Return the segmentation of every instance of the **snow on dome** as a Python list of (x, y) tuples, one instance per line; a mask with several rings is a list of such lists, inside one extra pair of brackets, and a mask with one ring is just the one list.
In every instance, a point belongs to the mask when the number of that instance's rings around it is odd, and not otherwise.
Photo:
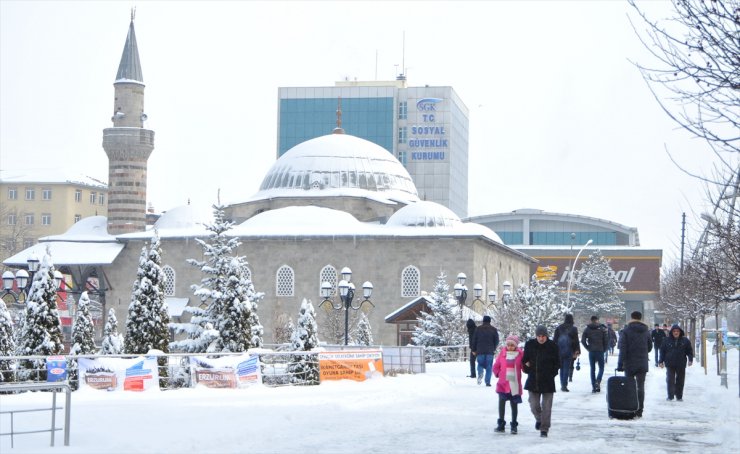
[(174, 229), (188, 229), (201, 227), (205, 224), (211, 224), (213, 221), (213, 208), (197, 207), (190, 205), (186, 205), (171, 209), (162, 214), (154, 225), (157, 230)]
[(238, 236), (245, 235), (325, 235), (348, 234), (359, 234), (367, 232), (371, 228), (346, 212), (318, 206), (293, 206), (266, 211), (252, 217), (233, 229), (230, 234)]
[(391, 226), (437, 227), (453, 227), (463, 223), (456, 214), (446, 207), (437, 203), (429, 201), (420, 201), (409, 205), (400, 209), (389, 218), (386, 225)]
[(277, 196), (316, 196), (316, 191), (338, 189), (354, 189), (383, 194), (386, 198), (408, 201), (419, 201), (416, 188), (407, 170), (390, 152), (372, 142), (346, 134), (329, 134), (300, 143), (289, 150), (276, 161), (266, 175), (254, 199), (259, 199)]
[(102, 242), (115, 241), (115, 237), (107, 233), (107, 217), (103, 216), (91, 216), (82, 219), (71, 226), (64, 234), (58, 235), (54, 235), (40, 238), (40, 241), (68, 241), (91, 242)]

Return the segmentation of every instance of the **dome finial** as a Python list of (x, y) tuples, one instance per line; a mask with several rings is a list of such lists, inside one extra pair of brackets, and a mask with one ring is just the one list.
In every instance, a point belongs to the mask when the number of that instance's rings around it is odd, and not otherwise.
[(132, 7), (131, 10), (131, 22), (133, 22), (135, 18), (135, 15), (136, 7)]
[(344, 134), (344, 130), (342, 128), (342, 122), (341, 118), (342, 114), (341, 105), (341, 96), (339, 96), (338, 99), (338, 104), (336, 113), (337, 117), (336, 123), (337, 127), (333, 130), (333, 134)]

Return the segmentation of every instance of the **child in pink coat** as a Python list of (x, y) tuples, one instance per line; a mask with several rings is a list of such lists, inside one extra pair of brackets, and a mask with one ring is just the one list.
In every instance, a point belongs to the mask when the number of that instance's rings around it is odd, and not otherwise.
[(497, 357), (493, 366), (493, 373), (498, 379), (496, 386), (496, 391), (499, 396), (499, 417), (495, 431), (501, 433), (505, 432), (505, 411), (506, 401), (510, 401), (511, 411), (511, 433), (516, 434), (518, 425), (517, 420), (518, 404), (522, 402), (522, 397), (523, 390), (521, 378), (523, 351), (518, 347), (519, 341), (517, 335), (511, 335), (506, 338), (506, 342), (505, 346)]

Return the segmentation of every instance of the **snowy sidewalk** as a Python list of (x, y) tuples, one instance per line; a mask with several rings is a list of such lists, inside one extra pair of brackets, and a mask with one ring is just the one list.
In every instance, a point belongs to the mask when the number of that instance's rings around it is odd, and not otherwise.
[[(162, 392), (130, 393), (87, 390), (72, 394), (71, 446), (50, 448), (48, 434), (17, 436), (11, 451), (9, 437), (0, 437), (0, 453), (164, 453), (196, 452), (305, 453), (481, 453), (493, 450), (506, 453), (550, 453), (640, 451), (655, 453), (695, 452), (722, 453), (738, 449), (740, 421), (737, 352), (730, 356), (730, 390), (719, 387), (719, 378), (711, 370), (708, 376), (696, 364), (687, 370), (687, 384), (683, 402), (665, 402), (664, 370), (651, 368), (646, 381), (647, 397), (643, 419), (628, 421), (608, 420), (605, 393), (591, 394), (588, 364), (575, 374), (570, 393), (556, 392), (549, 438), (540, 439), (526, 401), (519, 408), (519, 435), (493, 433), (497, 414), (497, 397), (494, 387), (477, 386), (475, 379), (466, 378), (468, 363), (427, 364), (427, 374), (387, 377), (362, 383), (345, 381), (324, 383), (319, 386), (270, 388), (260, 386), (243, 390), (185, 389)], [(51, 397), (42, 393), (0, 396), (2, 410), (48, 406)], [(613, 375), (617, 359), (611, 356), (606, 376)], [(48, 414), (36, 417), (35, 424), (48, 425)], [(0, 417), (0, 432), (8, 432), (8, 420)], [(16, 419), (16, 431), (29, 423)], [(63, 444), (59, 434), (57, 444)]]

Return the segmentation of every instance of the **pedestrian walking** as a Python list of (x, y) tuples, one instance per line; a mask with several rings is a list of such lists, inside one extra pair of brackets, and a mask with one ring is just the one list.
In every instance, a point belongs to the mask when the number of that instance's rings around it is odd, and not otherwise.
[(483, 317), (483, 322), (480, 326), (476, 328), (473, 338), (473, 342), (472, 349), (477, 361), (477, 382), (480, 386), (484, 378), (483, 373), (485, 370), (485, 383), (489, 388), (491, 384), (492, 367), (494, 354), (499, 342), (499, 337), (497, 329), (491, 325), (491, 317), (487, 315)]
[(666, 368), (667, 400), (670, 401), (675, 397), (678, 402), (682, 401), (687, 361), (689, 368), (693, 363), (694, 353), (690, 340), (685, 336), (683, 331), (678, 324), (674, 324), (671, 329), (671, 336), (664, 340), (660, 349), (660, 361), (659, 365)]
[(510, 430), (512, 434), (517, 434), (518, 428), (517, 416), (518, 414), (518, 404), (522, 402), (522, 395), (523, 391), (521, 379), (523, 351), (518, 347), (519, 339), (516, 335), (511, 335), (506, 338), (505, 347), (496, 358), (493, 367), (493, 373), (497, 378), (496, 391), (499, 397), (499, 416), (495, 432), (504, 433), (506, 424), (505, 418), (506, 402), (509, 401), (511, 409), (511, 415)]
[[(590, 375), (592, 387), (592, 393), (597, 393), (601, 391), (600, 386), (604, 370), (604, 366), (605, 352), (608, 351), (608, 334), (607, 327), (599, 322), (599, 318), (596, 314), (591, 317), (591, 323), (587, 325), (582, 334), (581, 342), (585, 348), (589, 353)], [(594, 372), (598, 364), (598, 375)]]
[(476, 378), (476, 368), (475, 364), (476, 360), (475, 355), (473, 352), (473, 339), (476, 328), (475, 321), (471, 318), (467, 319), (466, 327), (468, 332), (470, 353), (469, 356), (470, 369), (470, 373), (469, 377)]
[(660, 325), (656, 323), (653, 330), (651, 332), (651, 339), (653, 343), (654, 358), (655, 362), (655, 366), (657, 367), (659, 362), (659, 354), (662, 343), (667, 337), (665, 331), (658, 326)]
[(540, 325), (535, 330), (536, 337), (526, 342), (522, 358), (523, 370), (528, 376), (524, 387), (529, 393), (528, 399), (531, 411), (536, 420), (535, 429), (540, 430), (540, 437), (547, 437), (551, 424), (551, 414), (554, 394), (556, 390), (555, 379), (560, 365), (558, 348), (554, 341), (550, 340), (545, 326)]
[(553, 337), (553, 341), (557, 344), (559, 351), (560, 365), (560, 375), (561, 391), (569, 393), (568, 382), (573, 380), (571, 374), (573, 363), (580, 354), (580, 347), (578, 331), (574, 324), (573, 314), (565, 314), (564, 323), (558, 326)]
[(612, 323), (607, 323), (608, 341), (609, 345), (608, 354), (605, 355), (605, 363), (609, 362), (608, 361), (608, 356), (614, 354), (614, 349), (617, 344), (617, 335), (615, 331), (612, 327)]
[(652, 349), (652, 342), (650, 336), (649, 326), (642, 321), (642, 313), (638, 311), (631, 312), (631, 319), (622, 330), (620, 334), (618, 343), (619, 353), (617, 367), (617, 371), (624, 371), (626, 377), (634, 377), (637, 385), (638, 403), (637, 417), (643, 417), (645, 391), (644, 389), (645, 377), (649, 369), (649, 359), (648, 354)]

